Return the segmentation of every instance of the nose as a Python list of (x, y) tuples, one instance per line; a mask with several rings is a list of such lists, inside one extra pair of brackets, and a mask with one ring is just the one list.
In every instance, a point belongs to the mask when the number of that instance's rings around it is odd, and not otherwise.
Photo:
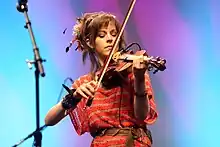
[(113, 39), (113, 37), (110, 33), (109, 35), (108, 33), (106, 41), (108, 43), (112, 43)]

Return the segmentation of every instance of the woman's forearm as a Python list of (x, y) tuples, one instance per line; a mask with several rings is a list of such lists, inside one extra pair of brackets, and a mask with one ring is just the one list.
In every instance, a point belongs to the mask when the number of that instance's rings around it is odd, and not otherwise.
[(59, 102), (59, 103), (55, 105), (55, 106), (50, 109), (45, 118), (45, 125), (50, 126), (52, 126), (56, 124), (66, 116), (65, 111), (66, 111), (62, 106), (61, 102)]
[(147, 95), (145, 89), (145, 81), (144, 79), (142, 80), (134, 80), (134, 89), (135, 93), (134, 100), (134, 109), (135, 117), (141, 120), (144, 120), (147, 116), (149, 107)]

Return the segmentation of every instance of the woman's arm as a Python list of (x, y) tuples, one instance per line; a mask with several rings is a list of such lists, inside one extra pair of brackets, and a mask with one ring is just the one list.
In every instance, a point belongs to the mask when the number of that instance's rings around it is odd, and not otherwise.
[(54, 106), (50, 109), (46, 115), (45, 120), (45, 125), (50, 126), (51, 126), (55, 125), (63, 119), (67, 114), (65, 113), (66, 111), (62, 106), (62, 102), (60, 102)]
[(146, 72), (147, 68), (147, 67), (144, 61), (144, 57), (143, 55), (133, 61), (133, 65), (134, 83), (134, 111), (135, 117), (139, 119), (140, 120), (145, 120), (147, 116), (149, 109), (149, 104), (148, 95), (153, 93), (147, 91), (149, 85), (150, 87), (152, 86), (147, 84), (150, 84), (150, 81), (148, 73)]
[(140, 120), (145, 120), (147, 116), (149, 109), (149, 105), (148, 94), (146, 90), (146, 86), (148, 85), (144, 85), (147, 83), (144, 81), (148, 79), (145, 79), (145, 76), (142, 77), (136, 78), (134, 80), (134, 93), (135, 91), (134, 98), (134, 111), (135, 117), (139, 119)]
[[(88, 99), (88, 97), (93, 97), (94, 95), (94, 87), (92, 86), (96, 86), (96, 81), (91, 81), (80, 85), (73, 94), (73, 96), (69, 95), (70, 96), (66, 95), (65, 99), (71, 104), (70, 107), (72, 108), (68, 108), (64, 109), (66, 107), (65, 104), (63, 106), (62, 102), (64, 99), (57, 104), (53, 107), (50, 109), (45, 118), (45, 123), (47, 126), (51, 126), (55, 125), (63, 119), (68, 113), (65, 113), (69, 110), (68, 109), (74, 110), (72, 109), (75, 109), (77, 105), (80, 101), (82, 97)], [(69, 101), (68, 99), (69, 97)]]

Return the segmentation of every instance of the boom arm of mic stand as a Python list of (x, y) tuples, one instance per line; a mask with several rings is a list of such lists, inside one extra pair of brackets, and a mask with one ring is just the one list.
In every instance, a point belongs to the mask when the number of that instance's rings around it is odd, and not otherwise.
[(37, 130), (33, 132), (23, 139), (16, 144), (11, 147), (16, 147), (23, 143), (25, 141), (33, 136), (34, 136), (38, 133), (44, 130), (47, 126), (45, 125), (41, 127)]
[(31, 25), (31, 23), (28, 16), (27, 11), (28, 11), (27, 0), (18, 0), (17, 6), (16, 7), (18, 11), (24, 13), (25, 18), (26, 22), (25, 28), (28, 29), (30, 36), (33, 47), (34, 55), (35, 65), (37, 72), (38, 70), (40, 74), (43, 78), (45, 75), (44, 69), (42, 63), (43, 62), (47, 61), (45, 60), (43, 60), (40, 56), (39, 50), (36, 44), (35, 38), (33, 32)]

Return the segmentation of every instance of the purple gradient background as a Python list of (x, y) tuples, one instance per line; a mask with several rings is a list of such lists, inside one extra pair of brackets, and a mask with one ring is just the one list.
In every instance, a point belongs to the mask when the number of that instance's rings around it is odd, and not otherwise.
[[(136, 4), (126, 27), (126, 38), (128, 43), (137, 42), (151, 55), (164, 57), (167, 61), (167, 70), (159, 73), (155, 75), (151, 74), (153, 87), (155, 93), (159, 117), (156, 123), (149, 128), (152, 130), (154, 141), (154, 147), (198, 147), (216, 147), (220, 146), (219, 140), (220, 106), (219, 108), (220, 82), (220, 53), (219, 49), (220, 45), (220, 0), (137, 0)], [(48, 61), (44, 64), (45, 70), (47, 74), (45, 78), (40, 78), (40, 105), (41, 125), (44, 125), (44, 118), (48, 110), (56, 103), (63, 80), (67, 77), (75, 79), (89, 71), (89, 64), (83, 66), (81, 59), (81, 54), (72, 50), (66, 55), (65, 48), (68, 44), (71, 38), (72, 30), (76, 17), (85, 12), (102, 11), (112, 12), (122, 21), (127, 11), (130, 1), (126, 0), (59, 0), (53, 1), (33, 0), (29, 2), (29, 15), (35, 35), (36, 40), (40, 50), (41, 56)], [(24, 60), (27, 58), (32, 59), (33, 55), (32, 48), (28, 32), (23, 28), (24, 22), (24, 16), (15, 9), (16, 0), (11, 1), (2, 1), (0, 8), (1, 23), (0, 24), (1, 31), (0, 78), (1, 100), (0, 115), (1, 119), (0, 124), (0, 146), (11, 146), (35, 130), (35, 93), (34, 70), (28, 70)], [(89, 133), (79, 137), (74, 130), (69, 118), (67, 117), (57, 125), (46, 129), (43, 133), (43, 146), (50, 147), (68, 147), (73, 146), (82, 147), (89, 146), (91, 139)], [(20, 146), (28, 147), (32, 145), (33, 139), (32, 137)], [(61, 34), (66, 27), (67, 29), (66, 35)]]

